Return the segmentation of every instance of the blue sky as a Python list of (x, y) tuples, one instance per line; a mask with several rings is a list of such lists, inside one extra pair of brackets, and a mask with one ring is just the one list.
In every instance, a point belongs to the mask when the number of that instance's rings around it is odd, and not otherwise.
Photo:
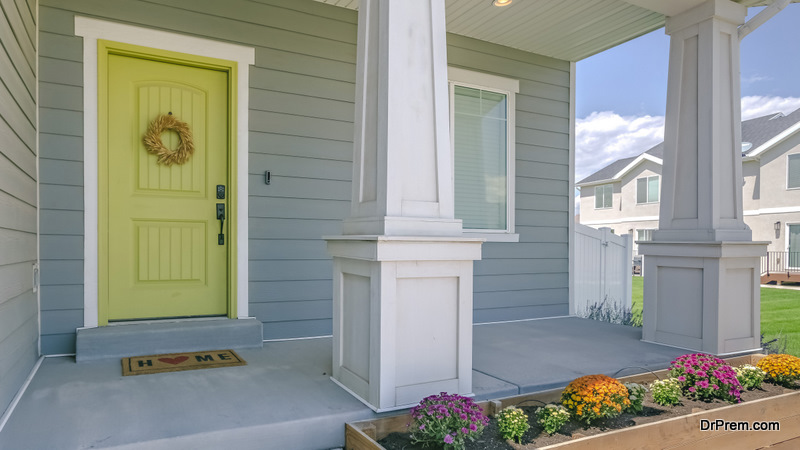
[[(663, 121), (666, 103), (666, 97), (669, 39), (663, 28), (577, 63), (576, 114), (578, 119), (576, 146), (576, 177), (577, 181), (617, 159), (638, 154), (663, 140)], [(787, 113), (800, 107), (800, 4), (790, 4), (776, 16), (744, 38), (741, 45), (741, 92), (743, 99), (743, 120), (779, 111)], [(749, 8), (748, 19), (759, 12), (762, 8)]]

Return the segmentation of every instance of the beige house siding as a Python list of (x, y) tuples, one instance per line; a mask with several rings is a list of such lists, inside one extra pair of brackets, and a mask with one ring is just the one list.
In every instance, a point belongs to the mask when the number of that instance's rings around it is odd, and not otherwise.
[[(743, 199), (744, 221), (752, 229), (754, 241), (769, 241), (768, 251), (787, 251), (787, 244), (788, 225), (800, 225), (800, 188), (787, 189), (787, 173), (788, 155), (800, 154), (800, 132), (762, 154), (758, 159), (748, 159), (743, 162)], [(599, 210), (594, 209), (594, 185), (582, 187), (580, 201), (581, 208), (580, 223), (596, 228), (609, 227), (617, 234), (632, 233), (635, 242), (637, 230), (657, 229), (660, 203), (636, 204), (636, 179), (647, 176), (660, 175), (662, 165), (645, 160), (614, 183), (614, 208)], [(775, 231), (775, 222), (780, 222), (780, 232)], [(638, 247), (634, 242), (634, 254), (638, 254)]]
[(743, 191), (743, 207), (744, 211), (758, 210), (760, 206), (760, 166), (759, 161), (755, 160), (743, 162), (743, 176), (744, 180)]
[(787, 189), (787, 167), (788, 155), (795, 154), (800, 154), (800, 132), (761, 155), (760, 162), (761, 179), (760, 194), (760, 209), (791, 207), (800, 207), (800, 189)]
[(629, 218), (634, 217), (641, 217), (658, 216), (660, 202), (647, 203), (637, 204), (637, 180), (644, 177), (659, 176), (659, 191), (661, 182), (661, 166), (651, 161), (645, 160), (638, 165), (631, 171), (624, 175), (622, 179), (620, 218), (625, 217)]

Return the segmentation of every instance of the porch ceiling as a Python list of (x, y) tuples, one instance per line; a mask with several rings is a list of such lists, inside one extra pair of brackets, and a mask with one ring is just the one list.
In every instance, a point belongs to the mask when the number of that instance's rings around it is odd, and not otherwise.
[[(491, 0), (446, 0), (447, 31), (457, 34), (563, 60), (578, 61), (664, 26), (665, 14), (672, 15), (691, 9), (705, 0), (613, 0), (518, 0), (506, 7), (493, 7)], [(350, 9), (358, 9), (359, 0), (315, 0)], [(747, 6), (757, 6), (771, 3), (771, 0), (736, 0)]]

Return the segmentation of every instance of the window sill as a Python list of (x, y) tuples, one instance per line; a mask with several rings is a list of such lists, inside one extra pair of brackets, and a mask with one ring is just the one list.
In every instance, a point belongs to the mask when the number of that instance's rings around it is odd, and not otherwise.
[(513, 233), (492, 233), (472, 232), (464, 231), (463, 234), (466, 237), (484, 238), (487, 242), (519, 242), (519, 234)]

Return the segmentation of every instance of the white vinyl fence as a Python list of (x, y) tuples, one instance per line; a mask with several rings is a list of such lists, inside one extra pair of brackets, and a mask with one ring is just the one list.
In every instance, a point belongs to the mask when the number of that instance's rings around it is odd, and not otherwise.
[(617, 236), (608, 228), (595, 229), (581, 224), (575, 224), (574, 304), (571, 313), (581, 316), (586, 316), (590, 306), (606, 301), (611, 307), (631, 309), (632, 260), (632, 236), (628, 235)]

